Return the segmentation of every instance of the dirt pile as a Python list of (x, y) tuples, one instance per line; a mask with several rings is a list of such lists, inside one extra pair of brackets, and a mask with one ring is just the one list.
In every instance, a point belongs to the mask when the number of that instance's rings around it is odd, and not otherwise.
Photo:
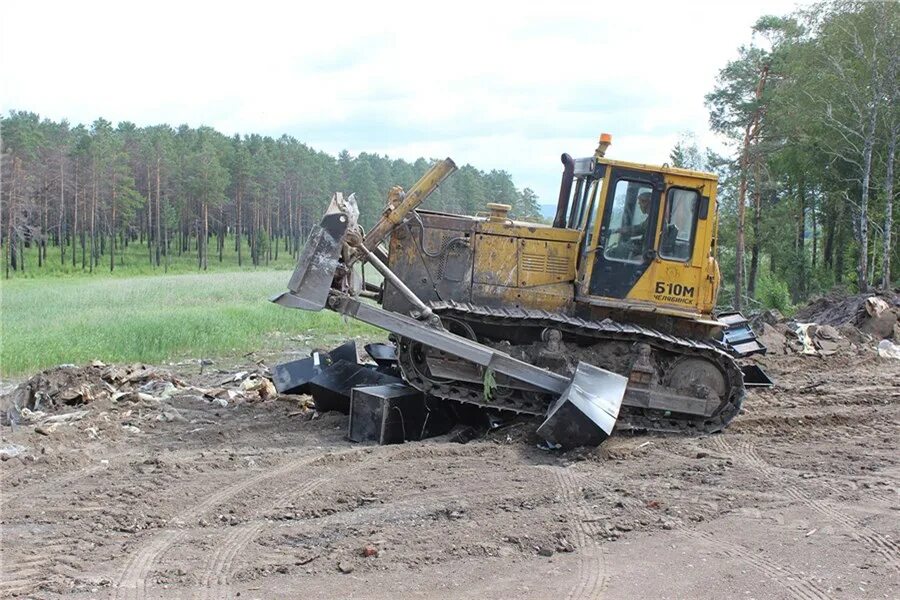
[(775, 355), (802, 354), (824, 356), (848, 352), (853, 353), (876, 351), (883, 356), (888, 356), (896, 348), (895, 343), (900, 342), (900, 296), (893, 294), (863, 294), (849, 296), (835, 293), (815, 299), (799, 310), (793, 319), (788, 320), (777, 311), (763, 311), (752, 318), (753, 327), (761, 343), (767, 347), (768, 353)]
[(829, 325), (840, 329), (849, 325), (877, 340), (893, 338), (895, 342), (900, 342), (900, 329), (897, 324), (900, 319), (900, 295), (891, 292), (877, 294), (867, 293), (848, 296), (834, 293), (815, 299), (797, 312), (795, 320), (802, 323), (815, 323), (821, 325)]

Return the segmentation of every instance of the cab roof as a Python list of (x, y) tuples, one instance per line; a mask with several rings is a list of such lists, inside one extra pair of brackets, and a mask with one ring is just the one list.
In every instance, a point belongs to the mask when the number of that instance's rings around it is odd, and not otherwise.
[(669, 174), (708, 180), (717, 182), (718, 178), (717, 174), (674, 167), (666, 165), (654, 165), (609, 159), (605, 158), (596, 159), (597, 163), (617, 167)]

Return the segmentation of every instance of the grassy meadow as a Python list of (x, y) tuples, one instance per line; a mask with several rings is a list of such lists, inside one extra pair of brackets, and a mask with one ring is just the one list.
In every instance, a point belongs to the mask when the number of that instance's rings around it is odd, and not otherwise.
[(349, 336), (374, 334), (377, 330), (327, 311), (315, 313), (284, 308), (268, 302), (268, 297), (285, 289), (291, 272), (267, 269), (166, 275), (129, 275), (125, 268), (120, 276), (112, 277), (98, 273), (88, 276), (16, 278), (0, 282), (0, 376), (26, 375), (46, 367), (64, 363), (82, 364), (97, 359), (107, 362), (140, 362), (155, 363), (191, 358), (218, 358), (236, 356), (255, 350), (276, 350), (287, 347), (298, 338), (306, 338), (305, 345), (326, 347)]

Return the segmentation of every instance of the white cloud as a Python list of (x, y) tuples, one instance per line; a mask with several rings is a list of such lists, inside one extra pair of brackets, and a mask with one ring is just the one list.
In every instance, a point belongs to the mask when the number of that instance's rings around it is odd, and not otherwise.
[(517, 184), (534, 188), (545, 202), (553, 202), (559, 178), (559, 153), (589, 154), (601, 130), (614, 133), (612, 156), (645, 162), (664, 162), (679, 132), (690, 128), (709, 141), (703, 97), (712, 87), (717, 72), (750, 37), (750, 26), (762, 13), (788, 13), (794, 6), (789, 0), (762, 0), (751, 4), (642, 2), (614, 5), (598, 2), (492, 4), (487, 2), (433, 3), (238, 3), (157, 2), (139, 7), (122, 3), (9, 3), (0, 20), (0, 107), (36, 111), (49, 118), (88, 122), (100, 116), (139, 123), (206, 124), (225, 132), (288, 134), (327, 151), (378, 152), (404, 158), (453, 156), (458, 162), (511, 171)]

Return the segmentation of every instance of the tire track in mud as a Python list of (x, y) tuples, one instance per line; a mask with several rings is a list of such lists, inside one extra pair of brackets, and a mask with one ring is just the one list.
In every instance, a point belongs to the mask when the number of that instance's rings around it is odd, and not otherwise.
[[(269, 524), (266, 520), (254, 523), (238, 526), (231, 531), (207, 563), (201, 585), (204, 590), (203, 597), (212, 600), (230, 597), (230, 583), (235, 571), (236, 559), (242, 555), (241, 551), (261, 534)], [(325, 484), (353, 474), (370, 464), (375, 459), (393, 463), (407, 459), (433, 458), (402, 446), (385, 451), (388, 448), (382, 447), (380, 453), (366, 453), (370, 455), (353, 464), (350, 468), (330, 476), (324, 476), (308, 481), (277, 496), (267, 505), (267, 510), (272, 510), (290, 501), (295, 501)], [(444, 502), (472, 498), (483, 499), (484, 494), (480, 485), (467, 490), (457, 490), (457, 493), (443, 494), (434, 499)], [(399, 496), (399, 504), (415, 504), (423, 498), (435, 493), (431, 491), (421, 491)], [(467, 456), (484, 454), (481, 450), (473, 452), (455, 449), (448, 455), (463, 458)], [(332, 524), (340, 520), (339, 515), (331, 515), (318, 520), (320, 524)], [(398, 502), (391, 501), (391, 510), (396, 509)], [(341, 515), (352, 514), (354, 510)]]
[(575, 543), (579, 551), (578, 579), (566, 595), (566, 600), (593, 600), (601, 597), (608, 585), (608, 578), (606, 564), (606, 553), (603, 545), (597, 541), (596, 537), (600, 532), (600, 527), (592, 520), (592, 516), (584, 501), (582, 490), (573, 474), (566, 467), (544, 467), (551, 470), (556, 479), (558, 490), (564, 503), (568, 506), (569, 512), (576, 520), (572, 530)]
[[(758, 454), (754, 446), (746, 441), (738, 441), (733, 445), (719, 436), (713, 438), (713, 443), (723, 451), (730, 453), (759, 473), (767, 477), (780, 479), (783, 483), (783, 493), (793, 500), (802, 504), (844, 527), (850, 535), (870, 550), (882, 556), (892, 568), (900, 570), (900, 544), (856, 519), (831, 506), (823, 500), (812, 497), (787, 480), (783, 475), (783, 470), (769, 463)], [(829, 489), (836, 489), (829, 485)]]
[(76, 541), (57, 536), (42, 539), (38, 554), (26, 557), (4, 556), (2, 573), (0, 571), (0, 597), (31, 594), (38, 588), (49, 581), (51, 577), (56, 575), (68, 578), (76, 576), (83, 571), (83, 565), (68, 554), (71, 550)]
[[(687, 536), (709, 544), (716, 548), (720, 554), (736, 559), (755, 569), (762, 575), (790, 592), (792, 596), (801, 600), (827, 600), (831, 597), (811, 579), (793, 572), (756, 551), (752, 551), (739, 544), (726, 541), (715, 537), (709, 533), (693, 530), (681, 525), (676, 530)], [(621, 501), (630, 511), (650, 521), (656, 520), (660, 515), (646, 506), (638, 499), (625, 497)], [(572, 475), (576, 480), (585, 479), (589, 487), (593, 484), (587, 474), (577, 473)]]
[(741, 545), (718, 539), (710, 533), (687, 529), (682, 527), (677, 530), (687, 536), (707, 543), (715, 548), (719, 554), (736, 559), (756, 570), (762, 575), (790, 592), (792, 596), (801, 600), (828, 600), (832, 597), (810, 578), (794, 573), (768, 558), (762, 553), (749, 550)]
[[(23, 559), (13, 556), (4, 556), (2, 573), (0, 577), (0, 595), (31, 593), (42, 585), (47, 583), (55, 576), (72, 579), (82, 572), (84, 560), (72, 552), (78, 541), (55, 534), (37, 541), (38, 556)], [(38, 501), (47, 506), (42, 511), (43, 518), (55, 513), (69, 514), (78, 511), (64, 502), (59, 502), (60, 498), (66, 498), (82, 480), (124, 465), (135, 457), (130, 454), (122, 454), (108, 462), (85, 467), (58, 479), (52, 479), (52, 475), (45, 480), (24, 486), (19, 492), (10, 498), (4, 492), (3, 511), (6, 515), (27, 497), (29, 507)], [(146, 491), (152, 482), (144, 481), (133, 484), (129, 491)], [(167, 474), (153, 484), (156, 488), (168, 486), (173, 477)], [(56, 489), (58, 493), (49, 493)]]
[[(235, 563), (242, 550), (258, 536), (268, 524), (265, 520), (254, 523), (237, 526), (232, 529), (207, 562), (201, 584), (204, 591), (203, 597), (213, 600), (230, 597), (230, 581), (235, 569)], [(275, 509), (290, 501), (294, 501), (312, 492), (316, 489), (342, 476), (353, 474), (367, 464), (368, 460), (360, 454), (361, 460), (354, 463), (351, 468), (332, 475), (315, 478), (304, 482), (297, 487), (292, 487), (275, 497), (266, 507), (270, 510)], [(358, 452), (354, 450), (350, 454)]]
[[(185, 530), (176, 530), (168, 529), (155, 534), (151, 540), (142, 544), (125, 565), (116, 582), (116, 598), (126, 598), (141, 599), (149, 597), (147, 592), (148, 580), (153, 564), (165, 550), (186, 538), (189, 532)], [(195, 520), (206, 512), (238, 495), (271, 479), (283, 477), (296, 470), (307, 466), (322, 458), (321, 453), (313, 456), (306, 455), (300, 458), (291, 459), (275, 469), (267, 470), (245, 478), (210, 495), (198, 504), (176, 515), (172, 520), (190, 521)]]
[[(84, 569), (84, 558), (77, 555), (78, 540), (69, 538), (57, 533), (34, 541), (39, 555), (21, 559), (15, 556), (4, 558), (3, 572), (0, 578), (0, 594), (13, 593), (8, 588), (12, 585), (19, 593), (30, 592), (51, 580), (54, 575), (70, 579), (76, 578)], [(63, 479), (59, 486), (64, 493), (44, 498), (44, 502), (51, 505), (41, 511), (42, 518), (47, 519), (48, 515), (61, 514), (71, 514), (83, 510), (100, 512), (104, 510), (103, 506), (75, 508), (61, 503), (54, 506), (50, 501), (64, 497), (80, 480), (109, 468), (108, 464), (75, 473)], [(170, 486), (176, 478), (171, 473), (165, 473), (153, 480), (146, 479), (135, 483), (127, 489), (131, 497), (136, 498)], [(96, 535), (92, 533), (81, 533), (81, 539)], [(42, 483), (40, 487), (45, 487), (47, 483)]]
[(112, 467), (111, 463), (109, 464), (102, 464), (86, 467), (59, 479), (47, 478), (49, 479), (29, 485), (20, 486), (18, 492), (13, 494), (8, 495), (4, 491), (4, 497), (3, 504), (8, 507), (26, 496), (32, 498), (39, 495), (47, 490), (53, 489), (68, 490), (69, 487), (80, 480), (104, 471)]

